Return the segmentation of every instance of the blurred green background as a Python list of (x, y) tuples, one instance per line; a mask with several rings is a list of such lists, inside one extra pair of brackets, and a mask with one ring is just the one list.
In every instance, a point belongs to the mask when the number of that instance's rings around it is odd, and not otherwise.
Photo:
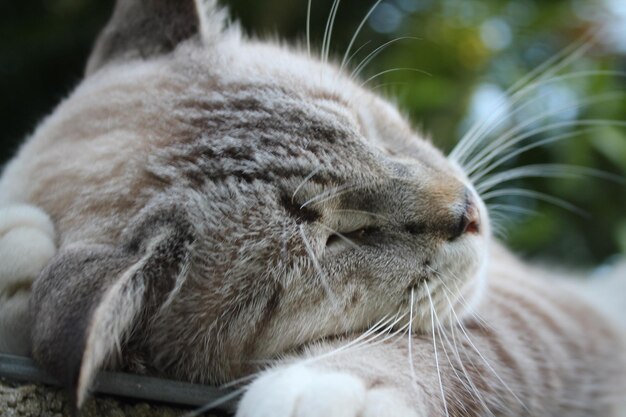
[[(399, 37), (367, 64), (360, 75), (370, 87), (395, 99), (419, 129), (428, 133), (435, 143), (448, 152), (474, 123), (497, 113), (499, 123), (492, 128), (491, 141), (516, 133), (526, 133), (529, 138), (513, 147), (513, 151), (531, 143), (571, 134), (565, 139), (509, 158), (498, 170), (537, 164), (569, 164), (597, 169), (622, 177), (626, 176), (626, 100), (622, 94), (626, 88), (626, 78), (618, 72), (626, 70), (626, 0), (383, 0), (369, 17), (353, 47), (352, 69), (381, 45)], [(81, 80), (84, 65), (94, 38), (109, 16), (112, 2), (89, 0), (30, 0), (26, 2), (1, 2), (0, 7), (0, 109), (3, 118), (0, 136), (0, 163), (4, 163), (41, 119)], [(571, 169), (569, 178), (521, 178), (499, 186), (532, 189), (563, 200), (588, 214), (579, 214), (549, 202), (509, 194), (494, 200), (494, 216), (504, 240), (525, 256), (581, 265), (596, 265), (626, 251), (626, 189), (623, 183), (590, 175), (577, 176)], [(305, 42), (307, 0), (223, 0), (248, 33)], [(566, 76), (530, 87), (519, 101), (514, 102), (504, 94), (510, 86), (595, 28), (601, 29), (596, 42), (581, 56), (576, 56), (553, 76)], [(330, 49), (333, 56), (342, 57), (357, 26), (373, 4), (372, 0), (343, 0), (338, 8)], [(315, 51), (319, 51), (332, 0), (313, 0), (311, 14), (311, 39)], [(586, 130), (576, 122), (590, 119), (614, 120)], [(543, 131), (539, 128), (556, 124), (558, 128)]]

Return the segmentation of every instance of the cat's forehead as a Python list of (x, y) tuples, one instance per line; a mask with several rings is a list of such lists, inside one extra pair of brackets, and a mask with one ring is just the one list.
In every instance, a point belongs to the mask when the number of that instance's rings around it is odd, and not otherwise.
[(372, 96), (367, 90), (362, 88), (333, 63), (325, 63), (318, 59), (314, 53), (308, 53), (299, 49), (265, 42), (241, 41), (232, 43), (224, 42), (212, 48), (204, 49), (209, 59), (208, 63), (215, 65), (210, 70), (214, 75), (226, 81), (231, 82), (246, 80), (251, 83), (265, 84), (270, 83), (280, 85), (287, 89), (295, 90), (319, 95), (324, 93), (332, 96), (347, 105), (353, 106), (364, 100), (368, 100)]
[(281, 103), (287, 96), (292, 109), (314, 107), (336, 117), (336, 121), (356, 130), (373, 144), (384, 148), (394, 142), (412, 142), (414, 146), (425, 146), (432, 149), (411, 127), (410, 123), (394, 103), (363, 86), (363, 80), (352, 78), (349, 70), (334, 62), (322, 62), (314, 52), (308, 53), (303, 50), (265, 42), (242, 41), (238, 38), (230, 42), (223, 42), (215, 48), (194, 51), (181, 48), (175, 56), (176, 65), (195, 67), (189, 73), (200, 73), (196, 77), (212, 80), (214, 84), (208, 83), (205, 90), (225, 90), (234, 86), (240, 91), (247, 90), (248, 94), (269, 102)]
[[(266, 43), (245, 42), (235, 39), (210, 48), (192, 43), (182, 45), (171, 55), (151, 60), (139, 60), (113, 66), (93, 75), (83, 88), (81, 96), (97, 109), (104, 102), (116, 101), (107, 125), (128, 129), (135, 127), (163, 144), (175, 145), (209, 136), (223, 147), (231, 143), (232, 152), (228, 149), (214, 149), (212, 155), (233, 155), (240, 159), (245, 152), (256, 155), (273, 152), (274, 156), (266, 158), (269, 164), (279, 165), (281, 158), (298, 158), (305, 154), (312, 161), (335, 168), (338, 163), (353, 165), (363, 163), (370, 167), (388, 162), (385, 156), (413, 153), (430, 166), (435, 161), (447, 165), (438, 151), (416, 135), (394, 105), (363, 88), (332, 64), (323, 63), (304, 52)], [(306, 163), (301, 172), (308, 172), (313, 168)], [(81, 103), (81, 113), (85, 114), (83, 100), (74, 100)]]
[[(126, 104), (132, 104), (135, 99), (177, 107), (179, 111), (193, 103), (199, 104), (207, 101), (229, 103), (226, 107), (231, 113), (253, 111), (256, 105), (259, 111), (284, 111), (317, 113), (317, 117), (324, 114), (328, 120), (343, 124), (347, 128), (358, 129), (362, 123), (360, 109), (374, 107), (381, 100), (376, 100), (373, 95), (359, 87), (330, 65), (324, 65), (299, 53), (261, 44), (237, 44), (232, 47), (206, 48), (190, 45), (181, 48), (174, 54), (161, 59), (131, 61), (108, 67), (90, 77), (77, 93), (85, 99), (91, 97), (97, 102), (114, 91), (121, 102), (126, 97)], [(137, 111), (149, 110), (149, 106), (141, 106)]]

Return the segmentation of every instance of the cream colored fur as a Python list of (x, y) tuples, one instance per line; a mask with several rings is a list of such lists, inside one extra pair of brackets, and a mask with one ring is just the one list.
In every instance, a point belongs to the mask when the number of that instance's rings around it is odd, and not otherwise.
[(33, 281), (56, 252), (54, 227), (48, 216), (42, 211), (36, 207), (23, 204), (0, 206), (0, 351), (26, 355), (30, 353), (30, 338), (28, 304), (29, 292)]
[(245, 390), (237, 415), (242, 417), (365, 416), (552, 416), (609, 417), (617, 412), (625, 395), (622, 333), (593, 306), (542, 270), (527, 266), (492, 239), (488, 211), (460, 166), (415, 132), (393, 104), (366, 89), (337, 66), (314, 59), (301, 50), (243, 37), (236, 27), (223, 29), (224, 13), (211, 2), (152, 0), (120, 0), (112, 19), (97, 42), (84, 80), (34, 132), (5, 170), (0, 181), (0, 261), (0, 289), (5, 297), (0, 307), (0, 349), (17, 353), (28, 353), (64, 382), (81, 405), (98, 370), (109, 368), (210, 384), (254, 380)]

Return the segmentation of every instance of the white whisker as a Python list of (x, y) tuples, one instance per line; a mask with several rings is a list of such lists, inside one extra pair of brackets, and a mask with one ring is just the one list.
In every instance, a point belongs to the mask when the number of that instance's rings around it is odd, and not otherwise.
[(435, 361), (440, 389), (444, 408), (445, 414), (448, 417), (449, 416), (446, 399), (444, 391), (439, 362), (438, 356), (437, 345), (435, 334), (435, 322), (434, 318), (435, 308), (432, 299), (430, 289), (427, 282), (424, 282), (426, 289), (430, 305), (431, 322), (433, 338), (433, 346), (435, 357)]
[(507, 212), (525, 215), (534, 215), (538, 213), (534, 210), (509, 204), (488, 204), (487, 207), (490, 213), (496, 212), (498, 211), (506, 213)]
[[(456, 333), (455, 328), (464, 326), (457, 318), (456, 322), (456, 326), (454, 325), (455, 317), (459, 317), (455, 314), (450, 316), (450, 320), (453, 324), (451, 326), (451, 335), (454, 348), (453, 349), (457, 360), (464, 374), (474, 396), (481, 404), (486, 411), (492, 416), (495, 416), (488, 406), (478, 390), (465, 366), (463, 361), (460, 356), (460, 353), (456, 339)], [(449, 305), (450, 310), (454, 311), (453, 304), (447, 293), (450, 289), (445, 289), (445, 283), (444, 285), (444, 294)], [(476, 367), (466, 352), (466, 357), (474, 368), (476, 371)]]
[(623, 177), (603, 171), (591, 168), (564, 164), (533, 164), (507, 170), (485, 177), (482, 182), (476, 185), (477, 190), (482, 196), (491, 194), (484, 194), (495, 186), (513, 180), (523, 178), (544, 178), (583, 178), (587, 176), (613, 181), (621, 185), (626, 181)]
[[(403, 81), (398, 81), (394, 82), (387, 82), (378, 84), (372, 87), (371, 86), (371, 90), (375, 90), (390, 86), (396, 86), (400, 85), (405, 86), (410, 84), (409, 82)], [(404, 147), (401, 151), (405, 150)], [(399, 154), (403, 152), (398, 152)], [(405, 147), (408, 148), (408, 147), (409, 146)]]
[(349, 191), (352, 189), (356, 188), (356, 186), (352, 184), (345, 184), (326, 190), (315, 196), (314, 196), (305, 202), (300, 206), (300, 209), (304, 208), (313, 203), (321, 201), (325, 201), (340, 195), (345, 192)]
[(334, 0), (328, 17), (323, 40), (322, 47), (322, 62), (326, 63), (328, 61), (330, 46), (334, 24), (337, 12), (339, 6), (340, 0)]
[(299, 225), (299, 230), (301, 237), (306, 249), (308, 255), (316, 271), (322, 285), (324, 289), (334, 306), (338, 308), (340, 304), (336, 296), (332, 290), (320, 265), (315, 255), (314, 251), (309, 242), (304, 231), (303, 224)]
[(536, 134), (555, 129), (582, 126), (626, 126), (626, 122), (618, 120), (602, 119), (580, 119), (557, 122), (533, 129), (529, 132), (523, 133), (525, 128), (545, 119), (558, 114), (564, 111), (578, 108), (590, 103), (610, 100), (624, 96), (620, 93), (610, 93), (608, 94), (598, 95), (588, 99), (565, 106), (554, 109), (531, 118), (510, 130), (504, 135), (495, 140), (482, 149), (468, 162), (464, 163), (468, 173), (473, 173), (477, 168), (477, 164), (482, 164), (490, 161), (497, 156), (504, 150), (521, 141)]
[[(459, 374), (451, 359), (449, 354), (445, 347), (446, 344), (454, 351), (446, 332), (445, 333), (444, 327), (438, 317), (438, 314), (434, 310), (434, 316), (437, 327), (437, 334), (441, 343), (441, 347), (453, 373), (454, 373), (457, 379), (464, 387), (466, 389), (471, 392), (471, 387)], [(460, 406), (466, 411), (467, 411), (465, 404), (463, 402), (459, 402)], [(465, 374), (465, 378), (469, 379), (468, 374)], [(452, 307), (449, 302), (449, 308), (453, 308)], [(457, 356), (458, 358), (458, 352), (456, 352)]]
[[(475, 133), (471, 140), (469, 145), (461, 146), (465, 139), (461, 139), (455, 148), (450, 154), (450, 158), (456, 160), (465, 166), (465, 161), (471, 154), (473, 150), (480, 143), (497, 127), (504, 121), (519, 113), (522, 110), (532, 104), (545, 98), (549, 93), (545, 93), (531, 99), (514, 108), (514, 109), (509, 115), (503, 111), (507, 108), (500, 107), (508, 104), (511, 106), (515, 106), (530, 93), (546, 85), (579, 78), (605, 76), (613, 76), (626, 77), (626, 72), (618, 71), (595, 70), (591, 71), (582, 71), (565, 74), (545, 79), (541, 79), (527, 86), (521, 90), (510, 96), (506, 95), (499, 103), (499, 108), (492, 113), (487, 119), (482, 122), (480, 131)], [(465, 148), (460, 152), (455, 152), (458, 148)]]
[(567, 201), (547, 194), (532, 190), (524, 189), (499, 189), (486, 194), (486, 197), (482, 197), (485, 202), (493, 198), (505, 196), (512, 196), (532, 198), (538, 200), (550, 203), (554, 205), (577, 214), (584, 217), (590, 217), (589, 213), (572, 204)]
[(255, 373), (239, 378), (233, 380), (223, 384), (219, 386), (221, 390), (222, 389), (226, 389), (231, 388), (240, 384), (251, 380), (257, 377), (261, 372), (255, 372)]
[[(554, 135), (547, 138), (527, 145), (510, 152), (506, 155), (498, 158), (489, 165), (478, 172), (471, 175), (470, 180), (474, 183), (479, 183), (484, 176), (503, 164), (519, 155), (536, 148), (552, 143), (577, 136), (590, 132), (593, 129), (579, 129), (572, 132), (565, 133), (560, 135)], [(523, 135), (524, 139), (531, 136), (534, 134), (530, 132)], [(482, 163), (475, 168), (477, 169), (481, 167)]]
[(374, 4), (369, 10), (365, 16), (361, 21), (352, 37), (344, 54), (341, 64), (341, 71), (347, 63), (347, 58), (350, 53), (350, 51), (360, 32), (370, 16), (378, 6), (382, 0), (377, 0)]
[[(524, 410), (529, 411), (527, 407), (508, 385), (500, 376), (479, 350), (473, 342), (465, 328), (461, 325), (460, 329), (465, 336), (466, 339), (472, 348), (481, 359), (487, 367), (500, 382), (503, 386), (518, 402), (524, 409)], [(453, 309), (452, 312), (458, 322), (461, 323), (455, 311)]]
[(201, 407), (182, 415), (182, 417), (196, 417), (200, 416), (209, 411), (236, 399), (236, 398), (240, 396), (246, 391), (247, 387), (244, 387), (227, 394), (220, 398), (206, 405)]
[(540, 82), (544, 82), (546, 78), (563, 68), (583, 54), (590, 48), (591, 43), (583, 37), (558, 53), (530, 72), (509, 88), (505, 93), (504, 98), (498, 103), (498, 110), (494, 111), (487, 119), (475, 123), (461, 139), (450, 154), (450, 159), (455, 160), (462, 164), (466, 156), (481, 141), (484, 136), (485, 130), (489, 128), (493, 121), (502, 116), (503, 111), (502, 106), (508, 101), (515, 103), (528, 92), (538, 87)]
[(378, 73), (370, 77), (362, 83), (361, 82), (361, 87), (365, 86), (368, 83), (374, 79), (385, 74), (398, 71), (408, 71), (420, 73), (428, 76), (432, 76), (433, 75), (423, 70), (421, 70), (414, 68), (393, 68), (391, 69), (385, 70)]
[(311, 4), (312, 0), (308, 0), (307, 10), (306, 23), (306, 33), (307, 51), (309, 58), (311, 55), (311, 46), (310, 31), (311, 9)]
[(406, 37), (399, 37), (386, 42), (375, 49), (366, 56), (355, 68), (351, 73), (350, 78), (353, 79), (357, 78), (364, 68), (383, 51), (390, 45), (401, 40), (410, 39), (414, 40), (418, 40), (418, 38), (405, 36)]
[(347, 213), (362, 214), (374, 217), (379, 218), (386, 221), (390, 221), (389, 217), (381, 214), (369, 211), (362, 210), (346, 209), (332, 209), (331, 212)]
[(314, 222), (319, 225), (323, 228), (329, 231), (343, 240), (355, 249), (359, 249), (361, 247), (343, 234), (328, 226), (320, 222)]
[(416, 376), (413, 357), (413, 349), (412, 340), (413, 336), (412, 327), (413, 320), (414, 298), (414, 288), (411, 288), (410, 305), (410, 312), (408, 330), (408, 356), (409, 368), (411, 373), (411, 377), (413, 386), (416, 391), (418, 390), (418, 386)]
[(370, 346), (376, 344), (371, 342), (379, 337), (383, 336), (383, 338), (380, 342), (384, 342), (390, 336), (384, 336), (385, 332), (390, 330), (406, 316), (407, 313), (390, 317), (385, 317), (377, 322), (375, 325), (358, 337), (343, 345), (338, 348), (320, 355), (308, 358), (300, 362), (304, 364), (309, 364), (349, 350), (357, 350), (365, 346)]
[(364, 48), (369, 44), (371, 43), (371, 40), (368, 40), (356, 50), (348, 58), (346, 62), (346, 65), (349, 65), (350, 61)]
[(303, 180), (296, 188), (293, 193), (291, 197), (291, 201), (293, 204), (295, 198), (297, 194), (303, 186), (317, 174), (322, 168), (322, 166), (318, 166), (307, 175)]
[[(428, 269), (434, 273), (437, 277), (439, 282), (450, 295), (455, 295), (456, 300), (462, 303), (465, 307), (469, 307), (469, 304), (463, 295), (463, 293), (459, 287), (456, 281), (461, 281), (461, 279), (454, 274), (450, 272), (450, 273), (456, 280), (450, 280), (450, 283), (455, 285), (457, 291), (455, 292), (452, 291), (445, 282), (444, 278), (439, 271), (430, 266), (427, 266)], [(468, 309), (468, 310), (472, 317), (476, 319), (481, 325), (487, 328), (491, 328), (491, 326), (477, 313)]]

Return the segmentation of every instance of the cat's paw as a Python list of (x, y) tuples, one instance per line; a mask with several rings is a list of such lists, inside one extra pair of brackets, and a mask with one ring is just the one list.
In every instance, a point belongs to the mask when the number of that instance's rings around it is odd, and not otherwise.
[(0, 292), (10, 291), (11, 287), (32, 281), (45, 266), (56, 252), (54, 227), (49, 217), (41, 210), (31, 205), (12, 205), (0, 208)]
[(54, 226), (50, 219), (42, 210), (30, 205), (12, 205), (0, 208), (0, 352), (25, 355), (29, 353), (30, 347), (30, 330), (27, 324), (29, 316), (28, 305), (30, 294), (30, 288), (33, 281), (56, 253)]
[(348, 373), (328, 371), (309, 367), (305, 365), (293, 365), (268, 372), (253, 382), (240, 402), (236, 416), (241, 417), (396, 417), (418, 417), (418, 413), (410, 409), (401, 397), (392, 388), (376, 388), (368, 389), (364, 381)]

